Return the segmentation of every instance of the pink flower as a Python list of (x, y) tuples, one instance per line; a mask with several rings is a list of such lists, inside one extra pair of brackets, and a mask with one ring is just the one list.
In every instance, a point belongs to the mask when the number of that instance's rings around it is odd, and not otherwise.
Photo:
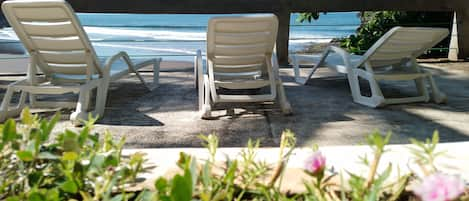
[(319, 150), (318, 152), (314, 152), (311, 156), (306, 159), (305, 164), (305, 170), (313, 174), (314, 175), (318, 175), (316, 174), (322, 173), (325, 168), (326, 163), (326, 159)]
[(413, 191), (416, 195), (420, 197), (422, 201), (448, 201), (456, 199), (460, 194), (464, 192), (464, 182), (460, 177), (447, 175), (440, 173), (436, 173), (423, 179), (423, 181), (418, 185), (414, 187)]

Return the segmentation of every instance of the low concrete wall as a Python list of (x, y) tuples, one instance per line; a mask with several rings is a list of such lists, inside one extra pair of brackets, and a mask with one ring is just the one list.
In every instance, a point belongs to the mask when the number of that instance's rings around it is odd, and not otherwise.
[[(142, 185), (147, 188), (153, 188), (153, 184), (156, 178), (161, 176), (168, 177), (174, 174), (179, 169), (176, 165), (180, 152), (184, 152), (193, 156), (200, 160), (206, 159), (210, 156), (206, 149), (198, 148), (169, 148), (164, 149), (132, 149), (124, 150), (124, 154), (128, 154), (138, 152), (146, 153), (149, 161), (146, 165), (151, 166), (156, 166), (150, 172), (140, 175), (147, 179)], [(344, 170), (354, 173), (366, 176), (368, 172), (368, 168), (359, 163), (359, 157), (368, 156), (368, 159), (372, 160), (372, 150), (367, 146), (331, 146), (329, 147), (321, 147), (320, 149), (327, 159), (327, 169), (333, 168), (337, 172), (343, 172), (347, 175)], [(469, 142), (462, 142), (458, 143), (443, 143), (438, 146), (438, 151), (446, 151), (446, 155), (436, 159), (436, 166), (444, 173), (461, 175), (464, 180), (469, 182), (469, 153), (467, 149)], [(415, 171), (418, 175), (422, 175), (411, 154), (408, 148), (411, 145), (390, 145), (386, 147), (387, 152), (382, 157), (378, 172), (383, 171), (389, 164), (393, 164), (392, 178), (396, 178), (399, 172), (402, 175), (411, 171)], [(304, 191), (303, 180), (311, 178), (303, 172), (304, 162), (307, 157), (311, 155), (311, 149), (305, 148), (299, 148), (294, 151), (289, 161), (283, 181), (283, 191), (298, 192)], [(258, 151), (256, 160), (265, 161), (271, 164), (276, 164), (279, 148), (261, 148)], [(226, 156), (232, 159), (240, 159), (239, 155), (242, 149), (238, 148), (219, 148), (215, 158), (221, 162), (226, 160)]]

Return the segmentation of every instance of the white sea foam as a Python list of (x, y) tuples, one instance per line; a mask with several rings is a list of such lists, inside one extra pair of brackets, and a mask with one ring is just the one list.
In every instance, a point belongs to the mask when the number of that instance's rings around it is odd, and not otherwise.
[(85, 30), (89, 35), (92, 40), (120, 39), (137, 40), (143, 40), (147, 39), (152, 40), (205, 40), (206, 33), (203, 31), (196, 32), (194, 31), (173, 31), (165, 30), (143, 29), (132, 29), (116, 28), (94, 27), (85, 27)]
[[(122, 51), (126, 51), (131, 55), (194, 55), (197, 49), (205, 50), (205, 44), (206, 34), (205, 29), (153, 28), (136, 28), (114, 27), (97, 27), (85, 26), (84, 28), (92, 41), (97, 53), (102, 56), (108, 56), (114, 54), (117, 50)], [(338, 32), (313, 32), (306, 30), (292, 30), (290, 36), (290, 50), (293, 51), (304, 49), (305, 47), (320, 43), (327, 43), (342, 33)], [(21, 46), (17, 36), (11, 28), (0, 29), (0, 42), (11, 43), (18, 43), (18, 46)]]

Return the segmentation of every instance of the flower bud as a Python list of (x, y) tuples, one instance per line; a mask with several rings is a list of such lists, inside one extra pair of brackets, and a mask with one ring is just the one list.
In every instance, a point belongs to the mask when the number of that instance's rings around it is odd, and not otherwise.
[(305, 170), (313, 175), (317, 175), (322, 174), (325, 168), (326, 163), (326, 159), (319, 150), (318, 152), (314, 152), (311, 156), (306, 159), (305, 164)]

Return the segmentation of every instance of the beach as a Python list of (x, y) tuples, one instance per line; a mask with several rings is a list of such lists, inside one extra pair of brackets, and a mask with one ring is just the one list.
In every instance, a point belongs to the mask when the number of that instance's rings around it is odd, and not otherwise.
[[(120, 51), (126, 51), (132, 58), (151, 57), (160, 57), (167, 61), (179, 61), (192, 62), (196, 51), (200, 49), (204, 52), (207, 23), (210, 18), (218, 15), (172, 14), (112, 14), (78, 13), (78, 17), (88, 35), (99, 57), (108, 57)], [(291, 21), (289, 48), (291, 52), (303, 51), (318, 44), (328, 43), (334, 38), (345, 37), (354, 33), (360, 22), (356, 12), (346, 12), (342, 13), (333, 13), (321, 14), (320, 19), (310, 23), (300, 23), (296, 21), (297, 14), (292, 14)], [(7, 74), (25, 72), (24, 69), (13, 63), (23, 61), (28, 57), (22, 50), (21, 44), (11, 28), (2, 28), (0, 32), (0, 63), (7, 63), (8, 68), (0, 68), (0, 74)]]

